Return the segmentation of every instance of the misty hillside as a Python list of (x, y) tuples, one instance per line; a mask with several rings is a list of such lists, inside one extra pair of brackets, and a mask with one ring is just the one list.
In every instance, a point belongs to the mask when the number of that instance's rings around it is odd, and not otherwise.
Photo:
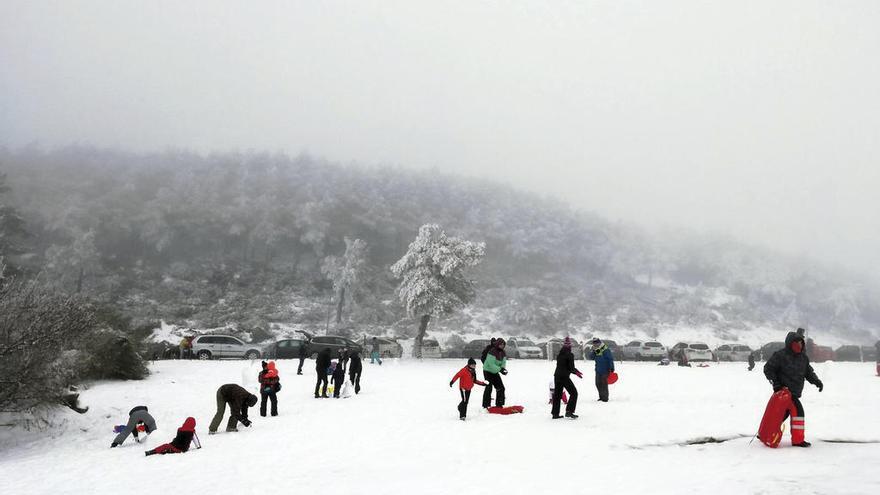
[(5, 173), (8, 190), (0, 202), (19, 210), (28, 233), (6, 257), (11, 272), (38, 273), (65, 291), (80, 293), (120, 309), (140, 322), (167, 322), (199, 328), (228, 327), (259, 341), (273, 337), (272, 327), (324, 330), (334, 305), (332, 285), (322, 270), (329, 256), (343, 255), (346, 238), (364, 240), (367, 246), (365, 274), (344, 307), (342, 332), (358, 333), (413, 334), (416, 323), (406, 318), (395, 293), (396, 284), (387, 268), (401, 257), (423, 223), (439, 223), (448, 233), (487, 244), (485, 260), (473, 274), (478, 283), (478, 300), (464, 312), (432, 323), (431, 333), (530, 335), (642, 334), (656, 337), (671, 327), (701, 328), (720, 338), (735, 339), (757, 328), (783, 330), (798, 324), (837, 340), (868, 341), (880, 329), (880, 292), (874, 284), (842, 272), (723, 239), (676, 233), (649, 235), (636, 228), (572, 210), (565, 205), (489, 182), (462, 179), (437, 173), (339, 165), (312, 158), (257, 153), (200, 155), (183, 152), (136, 154), (85, 148), (68, 148), (47, 152), (32, 149), (0, 151), (0, 172)]

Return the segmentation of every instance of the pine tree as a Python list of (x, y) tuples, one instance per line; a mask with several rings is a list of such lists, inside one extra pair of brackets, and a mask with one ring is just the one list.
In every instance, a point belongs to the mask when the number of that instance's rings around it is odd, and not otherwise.
[(421, 319), (413, 351), (416, 358), (421, 358), (422, 343), (431, 317), (450, 313), (472, 302), (475, 296), (474, 282), (465, 277), (465, 270), (480, 263), (485, 253), (485, 243), (478, 243), (447, 236), (437, 224), (426, 224), (420, 228), (418, 236), (409, 246), (408, 252), (390, 268), (396, 278), (402, 279), (397, 292), (410, 317)]

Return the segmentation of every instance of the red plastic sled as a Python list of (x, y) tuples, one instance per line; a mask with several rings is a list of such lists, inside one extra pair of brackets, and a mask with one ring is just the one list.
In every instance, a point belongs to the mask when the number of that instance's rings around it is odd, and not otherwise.
[(488, 410), (489, 413), (494, 414), (508, 415), (513, 414), (522, 413), (524, 410), (523, 406), (517, 406), (499, 407), (489, 407)]
[(619, 377), (617, 373), (613, 371), (609, 373), (607, 381), (608, 384), (613, 384), (617, 382), (619, 378)]
[(758, 437), (766, 446), (773, 448), (777, 448), (782, 439), (783, 434), (782, 425), (788, 411), (792, 416), (796, 416), (790, 392), (787, 388), (783, 388), (773, 394), (768, 402), (759, 428)]

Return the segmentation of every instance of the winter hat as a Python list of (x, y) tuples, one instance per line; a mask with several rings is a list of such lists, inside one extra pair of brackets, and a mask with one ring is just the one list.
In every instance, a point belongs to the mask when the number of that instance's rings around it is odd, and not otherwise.
[(472, 365), (476, 365), (476, 362), (474, 358), (469, 358), (468, 361), (468, 366)]
[(184, 422), (179, 431), (189, 432), (193, 432), (195, 430), (196, 422), (194, 418), (192, 417), (188, 417)]
[(566, 348), (570, 349), (572, 347), (572, 343), (570, 337), (566, 336), (563, 341), (563, 347)]
[(591, 342), (591, 343), (593, 347), (597, 347), (601, 345), (602, 343), (602, 341), (598, 338), (593, 338)]
[(251, 394), (246, 401), (249, 407), (253, 407), (257, 404), (258, 400), (256, 396)]

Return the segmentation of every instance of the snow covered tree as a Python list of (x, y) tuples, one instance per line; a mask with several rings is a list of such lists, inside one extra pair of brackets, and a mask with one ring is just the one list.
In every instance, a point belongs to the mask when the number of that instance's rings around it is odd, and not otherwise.
[[(25, 229), (25, 222), (15, 207), (0, 203), (0, 269), (0, 279), (2, 279), (8, 264), (8, 257), (11, 255), (21, 254), (23, 251), (21, 241), (29, 235)], [(6, 194), (10, 190), (6, 184), (6, 178), (5, 174), (0, 174), (0, 195)]]
[(366, 254), (367, 246), (366, 242), (360, 239), (351, 240), (345, 237), (346, 250), (342, 257), (330, 256), (326, 257), (321, 270), (333, 284), (333, 288), (337, 298), (336, 323), (340, 324), (342, 320), (342, 312), (347, 291), (351, 292), (358, 282), (362, 275), (366, 265)]
[(417, 237), (409, 246), (408, 252), (392, 266), (391, 270), (395, 277), (402, 280), (398, 289), (399, 298), (404, 305), (409, 316), (421, 319), (413, 350), (415, 357), (421, 358), (422, 343), (431, 317), (450, 313), (470, 303), (475, 297), (474, 282), (465, 277), (465, 269), (479, 264), (485, 253), (485, 243), (472, 242), (449, 236), (436, 224), (426, 224), (421, 227)]

